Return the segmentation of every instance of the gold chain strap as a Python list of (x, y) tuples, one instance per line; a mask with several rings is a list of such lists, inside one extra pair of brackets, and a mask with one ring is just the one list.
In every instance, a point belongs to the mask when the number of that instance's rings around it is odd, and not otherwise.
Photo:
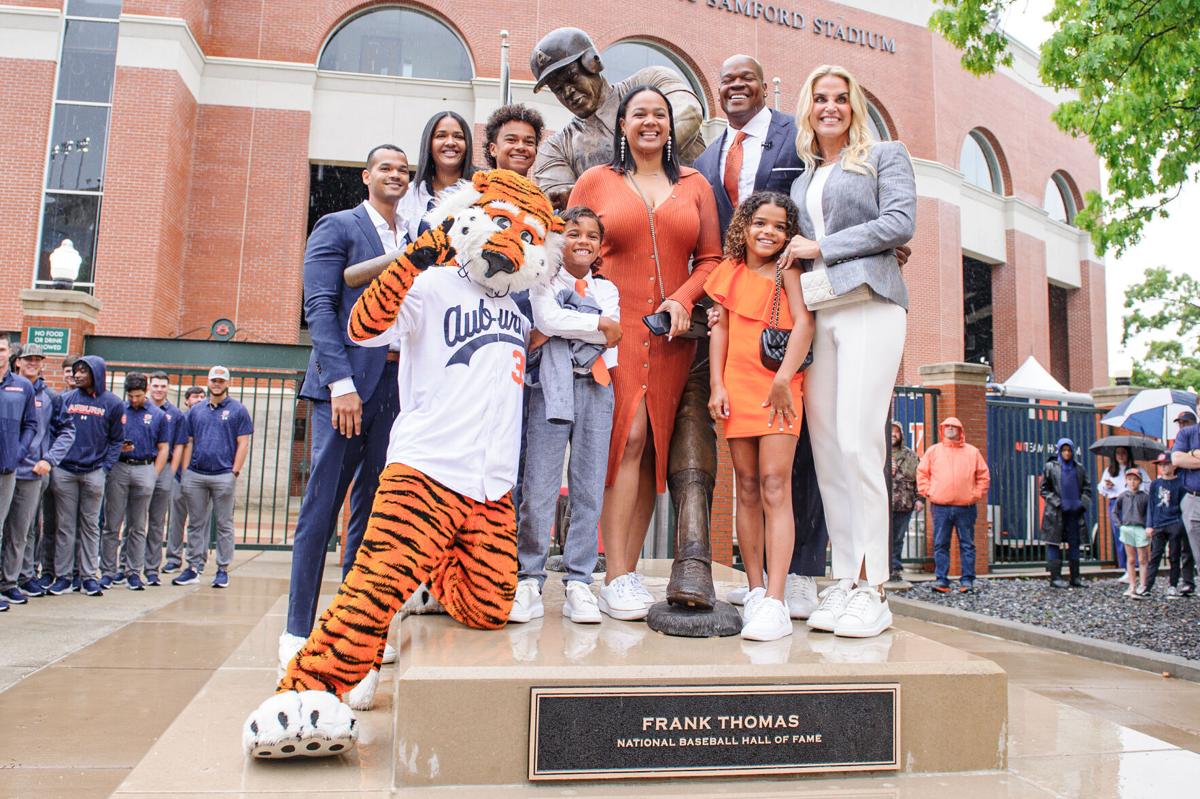
[(660, 302), (666, 302), (666, 297), (657, 244), (654, 210), (631, 174), (626, 173), (625, 176), (640, 197), (647, 212), (652, 240), (653, 258), (656, 269), (657, 282), (660, 294)]

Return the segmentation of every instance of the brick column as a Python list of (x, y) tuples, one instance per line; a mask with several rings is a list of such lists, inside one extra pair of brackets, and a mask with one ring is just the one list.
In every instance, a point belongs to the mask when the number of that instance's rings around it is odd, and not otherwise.
[(1136, 395), (1142, 391), (1145, 387), (1129, 385), (1116, 385), (1092, 388), (1090, 393), (1097, 409), (1109, 410), (1127, 399)]
[[(951, 416), (957, 417), (963, 424), (967, 442), (977, 447), (987, 459), (986, 386), (990, 369), (986, 365), (957, 362), (923, 365), (919, 370), (922, 385), (940, 390), (937, 407), (939, 423)], [(990, 573), (990, 543), (986, 497), (981, 501), (975, 528), (976, 572), (981, 575)], [(925, 569), (932, 570), (933, 541), (932, 511), (927, 518), (926, 553), (930, 559)], [(957, 545), (951, 544), (950, 574), (962, 573)]]
[(64, 328), (68, 331), (65, 343), (66, 353), (48, 350), (44, 370), (44, 379), (54, 390), (62, 390), (65, 386), (62, 377), (62, 358), (67, 354), (83, 354), (85, 337), (94, 334), (102, 304), (100, 300), (91, 295), (77, 291), (57, 289), (25, 289), (20, 294), (23, 316), (23, 341), (30, 341), (30, 328)]

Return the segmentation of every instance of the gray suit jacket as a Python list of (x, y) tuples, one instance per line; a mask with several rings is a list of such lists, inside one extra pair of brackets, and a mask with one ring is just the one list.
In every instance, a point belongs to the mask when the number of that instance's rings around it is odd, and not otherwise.
[[(912, 163), (903, 143), (889, 141), (873, 145), (868, 161), (876, 170), (876, 175), (863, 175), (844, 171), (839, 161), (828, 178), (821, 198), (826, 234), (819, 244), (833, 290), (840, 296), (865, 283), (879, 296), (908, 310), (908, 294), (893, 249), (910, 241), (915, 231), (916, 189)], [(814, 225), (806, 210), (805, 198), (813, 172), (805, 172), (792, 184), (791, 197), (799, 208), (801, 234), (810, 239), (814, 237)], [(809, 260), (804, 268), (812, 268)]]

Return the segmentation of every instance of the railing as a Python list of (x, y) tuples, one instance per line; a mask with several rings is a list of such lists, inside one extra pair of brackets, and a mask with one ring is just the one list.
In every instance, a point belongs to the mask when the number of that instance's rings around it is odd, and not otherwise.
[(161, 370), (171, 377), (170, 402), (184, 410), (183, 394), (190, 385), (206, 386), (209, 364), (220, 363), (231, 370), (229, 395), (246, 406), (255, 426), (249, 453), (238, 482), (235, 506), (236, 545), (253, 549), (290, 549), (310, 465), (311, 433), (309, 426), (309, 403), (297, 400), (310, 349), (298, 346), (90, 337), (85, 351), (106, 358), (109, 389), (122, 397), (124, 376), (131, 371), (151, 372)]
[[(1045, 565), (1045, 545), (1040, 536), (1043, 502), (1040, 495), (1041, 478), (1046, 461), (1055, 456), (1055, 444), (1063, 437), (1073, 440), (1079, 462), (1084, 465), (1089, 481), (1095, 486), (1103, 465), (1102, 460), (1090, 454), (1088, 447), (1108, 431), (1102, 431), (1098, 422), (1105, 412), (1088, 405), (1075, 405), (1044, 400), (991, 397), (987, 400), (988, 462), (991, 473), (988, 507), (992, 565), (994, 569), (1035, 567)], [(1084, 563), (1107, 564), (1115, 560), (1106, 503), (1097, 495), (1086, 513), (1081, 555)]]

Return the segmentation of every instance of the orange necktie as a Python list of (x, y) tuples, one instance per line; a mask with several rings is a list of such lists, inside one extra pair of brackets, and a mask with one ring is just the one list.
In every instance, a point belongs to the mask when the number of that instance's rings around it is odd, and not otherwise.
[(732, 144), (726, 156), (726, 161), (723, 179), (723, 184), (732, 206), (736, 209), (739, 199), (739, 182), (743, 159), (743, 141), (746, 136), (745, 131), (739, 131), (736, 135)]
[[(591, 372), (595, 380), (599, 385), (606, 386), (611, 383), (611, 378), (607, 367), (603, 360), (603, 353), (594, 360), (591, 368)], [(587, 284), (585, 279), (575, 279), (575, 291), (581, 297), (587, 296)]]

